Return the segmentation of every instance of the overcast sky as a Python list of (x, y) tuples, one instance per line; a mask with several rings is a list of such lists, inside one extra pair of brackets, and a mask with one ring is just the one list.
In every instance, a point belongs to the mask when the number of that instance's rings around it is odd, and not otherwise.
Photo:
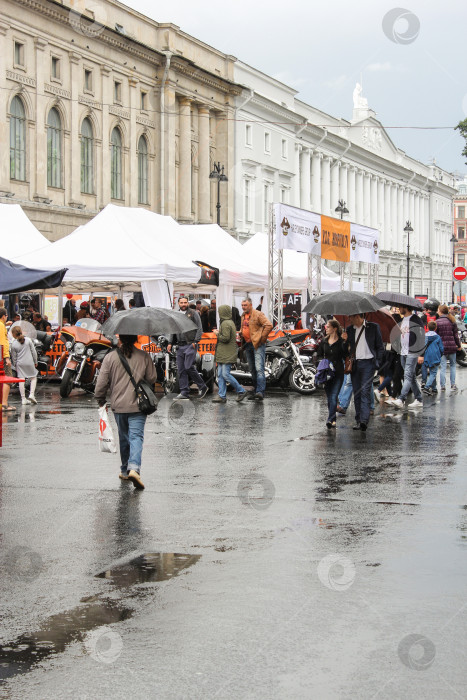
[[(159, 22), (172, 22), (188, 33), (224, 52), (228, 53), (299, 90), (299, 98), (334, 116), (352, 119), (352, 93), (356, 82), (363, 78), (363, 95), (384, 126), (450, 127), (467, 117), (467, 0), (411, 0), (398, 11), (398, 5), (384, 0), (335, 0), (328, 2), (297, 0), (278, 1), (274, 0), (175, 0), (158, 4), (151, 0), (127, 0), (126, 4)], [(408, 154), (426, 163), (433, 159), (446, 170), (467, 173), (466, 159), (460, 155), (464, 144), (458, 131), (448, 130), (387, 129), (391, 139)]]

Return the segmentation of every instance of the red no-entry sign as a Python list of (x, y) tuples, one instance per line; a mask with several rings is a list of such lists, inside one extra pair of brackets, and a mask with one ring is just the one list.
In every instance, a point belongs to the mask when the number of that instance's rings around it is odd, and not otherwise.
[(467, 269), (463, 267), (456, 267), (453, 272), (454, 279), (458, 281), (460, 281), (464, 280), (467, 276)]

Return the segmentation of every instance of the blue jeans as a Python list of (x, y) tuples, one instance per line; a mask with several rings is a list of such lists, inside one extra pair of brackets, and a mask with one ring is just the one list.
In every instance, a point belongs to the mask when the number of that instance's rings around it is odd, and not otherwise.
[(328, 415), (327, 422), (336, 422), (336, 413), (338, 397), (340, 391), (344, 380), (344, 374), (336, 374), (334, 378), (327, 382), (324, 387), (327, 398), (328, 408)]
[[(347, 374), (344, 381), (338, 397), (338, 403), (341, 408), (347, 410), (350, 404), (353, 391), (352, 383), (351, 374)], [(374, 406), (375, 400), (374, 392), (370, 392), (370, 410), (374, 410)]]
[(190, 379), (192, 383), (196, 383), (199, 389), (205, 389), (205, 383), (203, 379), (195, 368), (196, 354), (197, 353), (196, 348), (191, 344), (178, 347), (176, 356), (178, 377), (179, 381), (180, 393), (185, 396), (189, 396), (190, 386)]
[(357, 423), (361, 423), (368, 424), (370, 415), (372, 396), (374, 397), (373, 386), (373, 379), (375, 371), (375, 363), (374, 359), (365, 359), (363, 360), (356, 360), (354, 364), (354, 370), (351, 374), (352, 386), (354, 394), (355, 418)]
[(430, 372), (428, 380), (427, 380), (425, 388), (428, 389), (432, 388), (432, 389), (436, 390), (436, 379), (438, 370), (440, 365), (438, 364), (429, 367)]
[(264, 370), (266, 345), (262, 344), (256, 350), (251, 342), (245, 344), (244, 348), (252, 378), (254, 388), (256, 393), (265, 394), (266, 382)]
[(440, 383), (442, 388), (444, 388), (446, 383), (446, 377), (447, 361), (449, 358), (450, 364), (450, 379), (451, 387), (455, 386), (456, 378), (456, 352), (451, 354), (445, 355), (443, 354), (441, 358), (440, 369)]
[(222, 398), (226, 398), (227, 384), (228, 382), (238, 394), (244, 393), (245, 390), (234, 377), (230, 373), (231, 368), (231, 364), (227, 363), (222, 363), (217, 365), (218, 371), (218, 376), (219, 396)]
[(391, 397), (392, 395), (391, 385), (392, 383), (392, 375), (387, 375), (386, 377), (385, 375), (383, 380), (377, 388), (381, 393), (384, 389), (388, 389), (388, 393)]
[(342, 387), (338, 396), (338, 402), (341, 408), (345, 409), (345, 411), (349, 407), (353, 391), (352, 386), (351, 376), (352, 375), (348, 374), (343, 376), (345, 377)]
[(424, 363), (421, 368), (422, 383), (426, 384), (427, 380), (428, 372), (428, 366)]
[(140, 412), (136, 413), (114, 413), (118, 429), (121, 461), (121, 470), (122, 474), (127, 474), (131, 469), (139, 473), (141, 469), (141, 460), (143, 447), (145, 423), (147, 416)]
[(401, 364), (404, 371), (404, 379), (401, 393), (399, 398), (403, 401), (406, 400), (410, 390), (412, 390), (415, 399), (421, 401), (422, 397), (421, 391), (416, 378), (416, 371), (418, 363), (418, 355), (401, 355)]

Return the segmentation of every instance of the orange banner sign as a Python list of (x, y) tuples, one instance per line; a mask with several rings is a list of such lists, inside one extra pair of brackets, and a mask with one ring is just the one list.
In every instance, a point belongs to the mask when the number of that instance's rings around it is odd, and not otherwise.
[(322, 235), (321, 252), (322, 259), (333, 260), (343, 262), (350, 262), (350, 223), (342, 220), (336, 219), (329, 217), (321, 216), (321, 231)]

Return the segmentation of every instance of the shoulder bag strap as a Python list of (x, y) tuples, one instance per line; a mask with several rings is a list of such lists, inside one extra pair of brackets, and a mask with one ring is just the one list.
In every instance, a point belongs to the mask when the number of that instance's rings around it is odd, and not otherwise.
[(137, 391), (137, 385), (134, 379), (129, 365), (126, 359), (123, 355), (118, 349), (117, 352), (122, 364), (129, 375), (131, 381), (134, 387), (135, 391)]
[(354, 352), (352, 355), (355, 359), (356, 354), (356, 350), (358, 345), (358, 343), (365, 328), (364, 324), (357, 338), (355, 346)]

